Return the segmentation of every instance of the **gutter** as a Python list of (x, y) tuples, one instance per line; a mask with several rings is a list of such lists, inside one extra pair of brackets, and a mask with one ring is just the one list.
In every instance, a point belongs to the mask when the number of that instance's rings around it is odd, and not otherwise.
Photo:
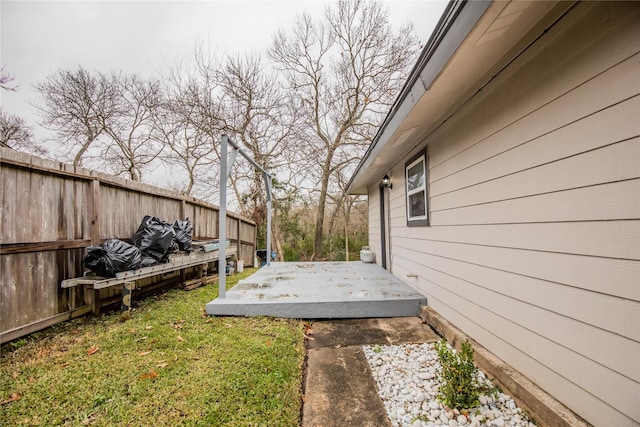
[[(347, 194), (351, 193), (352, 188), (360, 174), (367, 168), (377, 153), (382, 147), (380, 140), (387, 129), (398, 115), (401, 121), (404, 117), (400, 117), (400, 110), (405, 110), (404, 116), (408, 114), (420, 98), (428, 89), (463, 41), (484, 13), (491, 3), (491, 0), (468, 1), (464, 0), (451, 0), (447, 6), (401, 90), (351, 178), (347, 187)], [(427, 65), (433, 65), (432, 70), (426, 70)], [(463, 8), (465, 13), (461, 15)]]

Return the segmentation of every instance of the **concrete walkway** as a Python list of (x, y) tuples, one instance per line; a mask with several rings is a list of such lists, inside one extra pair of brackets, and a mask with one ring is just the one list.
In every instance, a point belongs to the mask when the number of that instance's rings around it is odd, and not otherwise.
[(380, 427), (391, 426), (382, 401), (377, 394), (376, 385), (362, 348), (365, 344), (392, 345), (416, 342), (435, 342), (440, 338), (417, 317), (325, 320), (313, 322), (311, 339), (307, 341), (308, 356), (301, 427)]

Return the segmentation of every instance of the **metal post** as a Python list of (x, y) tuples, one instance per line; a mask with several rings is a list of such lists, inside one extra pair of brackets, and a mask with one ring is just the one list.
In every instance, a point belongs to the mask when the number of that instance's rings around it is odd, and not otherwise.
[(267, 233), (266, 240), (267, 262), (267, 266), (270, 266), (271, 262), (271, 228), (272, 206), (271, 187), (272, 181), (271, 183), (272, 177), (268, 173), (264, 172), (263, 176), (265, 183), (266, 194), (267, 212)]
[(226, 172), (226, 173), (227, 180), (231, 172), (231, 170), (236, 159), (239, 151), (239, 147), (232, 146), (232, 150), (229, 159)]
[[(267, 240), (266, 244), (267, 258), (267, 265), (271, 264), (271, 227), (272, 205), (272, 195), (271, 191), (272, 183), (272, 176), (259, 165), (234, 142), (227, 135), (223, 135), (221, 142), (220, 186), (219, 231), (219, 240), (220, 244), (218, 265), (219, 279), (219, 298), (226, 298), (226, 212), (227, 208), (226, 203), (226, 193), (227, 181), (232, 167), (238, 154), (240, 154), (256, 168), (262, 172), (264, 177), (267, 196)], [(227, 156), (228, 145), (231, 145), (232, 150), (229, 160)]]
[(227, 160), (227, 151), (228, 137), (223, 134), (221, 142), (220, 186), (219, 227), (219, 256), (218, 265), (219, 287), (219, 298), (226, 298), (226, 214), (227, 204), (226, 199), (227, 177), (228, 173)]

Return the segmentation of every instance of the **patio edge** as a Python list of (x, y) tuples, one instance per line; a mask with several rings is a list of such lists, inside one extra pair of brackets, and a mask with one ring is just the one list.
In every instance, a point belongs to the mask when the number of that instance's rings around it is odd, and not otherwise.
[(424, 299), (406, 297), (401, 299), (389, 300), (322, 301), (313, 302), (309, 301), (250, 302), (239, 300), (224, 300), (216, 299), (206, 304), (206, 314), (220, 316), (241, 316), (245, 317), (258, 316), (264, 316), (286, 318), (311, 319), (365, 318), (373, 318), (378, 317), (382, 318), (419, 316), (422, 304), (424, 303)]
[(590, 425), (530, 380), (475, 341), (466, 336), (462, 331), (445, 319), (431, 307), (423, 306), (420, 314), (421, 320), (446, 339), (450, 344), (458, 349), (464, 340), (469, 339), (474, 349), (475, 360), (480, 369), (486, 373), (496, 385), (515, 399), (519, 407), (525, 410), (532, 420), (540, 427), (572, 426), (585, 427)]

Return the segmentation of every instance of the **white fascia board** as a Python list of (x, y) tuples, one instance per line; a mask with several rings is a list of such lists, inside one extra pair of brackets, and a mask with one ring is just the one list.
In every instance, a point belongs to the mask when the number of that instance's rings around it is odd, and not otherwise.
[(398, 128), (438, 76), (491, 4), (491, 0), (466, 1), (452, 0), (445, 10), (439, 22), (422, 52), (408, 79), (382, 124), (363, 158), (360, 162), (349, 183), (347, 190), (347, 194), (367, 194), (367, 188), (370, 182), (363, 182), (365, 173), (369, 168), (381, 150), (389, 141)]

